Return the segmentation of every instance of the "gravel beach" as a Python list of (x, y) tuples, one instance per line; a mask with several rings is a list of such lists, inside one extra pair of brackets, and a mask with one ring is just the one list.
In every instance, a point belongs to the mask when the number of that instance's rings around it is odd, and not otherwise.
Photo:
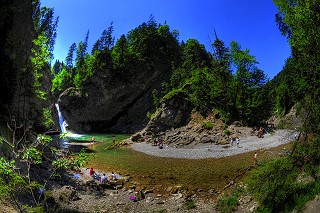
[(263, 138), (259, 138), (256, 136), (251, 136), (243, 138), (239, 137), (240, 141), (238, 148), (235, 142), (232, 147), (229, 143), (229, 145), (203, 144), (198, 144), (192, 147), (184, 148), (177, 148), (170, 146), (164, 145), (163, 149), (159, 149), (157, 146), (153, 146), (149, 143), (142, 142), (132, 144), (131, 148), (136, 151), (142, 152), (150, 155), (162, 157), (177, 158), (197, 159), (210, 158), (218, 158), (235, 155), (256, 150), (262, 149), (266, 149), (288, 143), (294, 139), (295, 132), (292, 130), (277, 130), (273, 132), (265, 134)]

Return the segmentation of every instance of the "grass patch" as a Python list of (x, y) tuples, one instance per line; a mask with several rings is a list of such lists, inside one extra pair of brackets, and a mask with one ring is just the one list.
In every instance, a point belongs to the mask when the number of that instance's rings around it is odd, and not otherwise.
[(208, 130), (214, 129), (213, 128), (213, 123), (209, 122), (205, 122), (203, 125), (203, 129), (204, 128)]
[(193, 200), (191, 199), (187, 199), (187, 201), (186, 199), (183, 205), (183, 206), (186, 210), (195, 209), (196, 207), (196, 206)]
[(224, 132), (224, 134), (229, 136), (231, 133), (232, 132), (228, 129), (225, 129)]
[(305, 191), (306, 193), (298, 197), (297, 199), (295, 208), (299, 211), (297, 212), (301, 212), (307, 202), (315, 198), (315, 196), (320, 194), (320, 180), (318, 180), (313, 183), (315, 184), (311, 184), (311, 186), (306, 190)]
[(223, 196), (218, 200), (218, 204), (217, 206), (220, 212), (225, 213), (229, 213), (234, 211), (237, 210), (238, 200), (242, 192), (243, 194), (244, 190), (243, 188), (238, 186), (238, 187), (234, 189), (235, 190), (228, 194), (226, 194)]
[(218, 208), (220, 212), (225, 213), (229, 213), (235, 211), (237, 208), (237, 199), (238, 199), (235, 195), (231, 195), (231, 196), (221, 198), (218, 203)]

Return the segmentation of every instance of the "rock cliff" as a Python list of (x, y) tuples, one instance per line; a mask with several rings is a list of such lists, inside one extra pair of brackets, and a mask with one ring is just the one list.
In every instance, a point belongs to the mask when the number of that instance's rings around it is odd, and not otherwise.
[(140, 130), (144, 128), (148, 122), (147, 111), (153, 112), (155, 109), (152, 98), (152, 90), (161, 88), (161, 83), (169, 78), (159, 70), (154, 70), (152, 73), (148, 71), (132, 74), (132, 77), (120, 78), (114, 74), (113, 78), (109, 73), (97, 72), (85, 82), (83, 89), (84, 95), (80, 96), (70, 96), (68, 95), (61, 97), (59, 104), (63, 115), (68, 124), (69, 129), (80, 133), (99, 132), (113, 132), (132, 133)]

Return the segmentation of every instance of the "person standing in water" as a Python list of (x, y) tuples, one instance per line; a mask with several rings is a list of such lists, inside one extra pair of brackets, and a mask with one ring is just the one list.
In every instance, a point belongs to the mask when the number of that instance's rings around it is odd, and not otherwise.
[(95, 140), (94, 136), (92, 136), (91, 143), (92, 144), (94, 144)]
[(237, 148), (239, 148), (239, 144), (240, 142), (239, 137), (236, 137), (236, 140)]
[(254, 165), (256, 165), (257, 159), (257, 153), (256, 151), (253, 158), (254, 162)]

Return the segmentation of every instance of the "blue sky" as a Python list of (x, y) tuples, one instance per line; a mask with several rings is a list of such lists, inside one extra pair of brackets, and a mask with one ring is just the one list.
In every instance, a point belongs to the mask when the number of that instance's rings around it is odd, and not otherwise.
[(258, 67), (264, 71), (271, 80), (282, 68), (286, 58), (290, 57), (290, 47), (285, 37), (282, 36), (275, 23), (275, 14), (277, 10), (272, 0), (247, 0), (243, 1), (235, 0), (185, 0), (183, 1), (173, 0), (67, 0), (41, 0), (41, 6), (54, 7), (55, 16), (59, 16), (58, 32), (54, 53), (55, 58), (64, 61), (69, 48), (74, 41), (77, 45), (82, 40), (84, 40), (87, 30), (90, 31), (88, 52), (91, 52), (92, 45), (101, 35), (102, 31), (110, 26), (111, 21), (113, 21), (114, 31), (114, 35), (117, 40), (122, 34), (126, 34), (143, 22), (147, 21), (152, 13), (158, 23), (163, 23), (166, 21), (172, 30), (178, 30), (180, 34), (179, 39), (185, 41), (190, 38), (196, 39), (201, 43), (205, 45), (207, 50), (211, 52), (211, 44), (214, 39), (214, 31), (215, 29), (219, 37), (229, 48), (231, 41), (235, 41), (239, 43), (243, 49), (247, 48), (250, 50), (250, 54), (254, 55), (259, 63)]

